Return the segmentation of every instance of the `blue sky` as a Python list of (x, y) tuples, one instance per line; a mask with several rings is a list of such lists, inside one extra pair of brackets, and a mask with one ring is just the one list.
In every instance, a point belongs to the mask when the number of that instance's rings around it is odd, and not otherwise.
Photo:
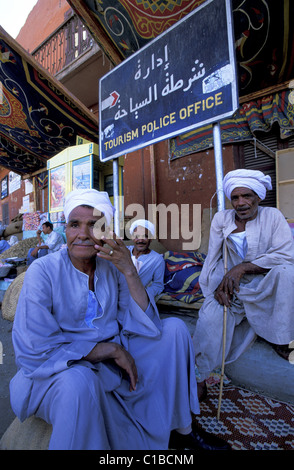
[(24, 24), (28, 15), (38, 0), (0, 0), (0, 24), (6, 31), (9, 34), (15, 39), (21, 28)]

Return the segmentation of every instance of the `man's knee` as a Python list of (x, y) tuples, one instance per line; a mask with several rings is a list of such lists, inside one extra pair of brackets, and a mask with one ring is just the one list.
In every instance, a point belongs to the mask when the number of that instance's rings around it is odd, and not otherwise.
[(280, 266), (276, 266), (271, 269), (271, 272), (277, 274), (283, 280), (289, 280), (289, 279), (293, 280), (294, 276), (294, 266), (290, 265), (278, 265)]
[(88, 402), (91, 395), (92, 382), (95, 380), (95, 375), (93, 371), (85, 367), (81, 367), (73, 366), (57, 375), (53, 385), (55, 392), (55, 400), (58, 400), (61, 406), (80, 403), (80, 401)]
[(177, 335), (181, 334), (186, 336), (188, 334), (188, 330), (185, 323), (182, 320), (175, 317), (171, 317), (166, 319), (161, 323), (163, 323), (164, 333), (167, 335), (171, 336), (175, 334), (176, 335)]

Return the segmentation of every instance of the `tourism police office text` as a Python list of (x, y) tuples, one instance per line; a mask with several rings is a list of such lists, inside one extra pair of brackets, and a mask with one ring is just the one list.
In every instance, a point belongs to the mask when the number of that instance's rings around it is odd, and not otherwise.
[(104, 142), (105, 150), (106, 151), (124, 144), (147, 134), (154, 133), (158, 130), (176, 124), (178, 119), (182, 120), (187, 119), (194, 115), (198, 115), (206, 111), (223, 104), (222, 96), (222, 92), (218, 92), (200, 100), (180, 109), (178, 113), (174, 112), (171, 113), (142, 125), (133, 130), (129, 131), (109, 140)]

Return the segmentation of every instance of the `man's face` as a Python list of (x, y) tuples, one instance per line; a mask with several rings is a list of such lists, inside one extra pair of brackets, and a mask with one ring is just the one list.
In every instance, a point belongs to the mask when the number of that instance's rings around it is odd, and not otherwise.
[(239, 187), (241, 188), (236, 188), (232, 191), (231, 196), (231, 202), (234, 209), (236, 213), (236, 215), (239, 220), (251, 220), (255, 218), (257, 214), (258, 209), (258, 205), (261, 200), (255, 192), (248, 188)]
[(95, 230), (95, 224), (101, 217), (93, 215), (94, 209), (89, 207), (78, 206), (70, 213), (67, 225), (66, 232), (67, 243), (70, 257), (80, 261), (90, 259), (96, 256), (97, 252), (93, 245), (103, 245), (102, 241), (95, 238), (94, 234)]
[(134, 231), (133, 236), (134, 245), (136, 248), (137, 252), (143, 252), (147, 251), (152, 240), (148, 238), (149, 234), (148, 230), (143, 227), (138, 226)]
[(44, 223), (42, 226), (42, 230), (44, 234), (47, 234), (49, 229), (49, 227), (47, 227)]

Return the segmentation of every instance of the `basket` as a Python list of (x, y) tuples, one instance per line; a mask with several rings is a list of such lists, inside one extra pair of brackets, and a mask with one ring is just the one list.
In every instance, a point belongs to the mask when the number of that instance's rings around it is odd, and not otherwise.
[(23, 273), (19, 274), (10, 285), (6, 291), (3, 299), (2, 306), (2, 315), (3, 319), (8, 320), (13, 322), (20, 292), (23, 284), (25, 273), (24, 271)]

